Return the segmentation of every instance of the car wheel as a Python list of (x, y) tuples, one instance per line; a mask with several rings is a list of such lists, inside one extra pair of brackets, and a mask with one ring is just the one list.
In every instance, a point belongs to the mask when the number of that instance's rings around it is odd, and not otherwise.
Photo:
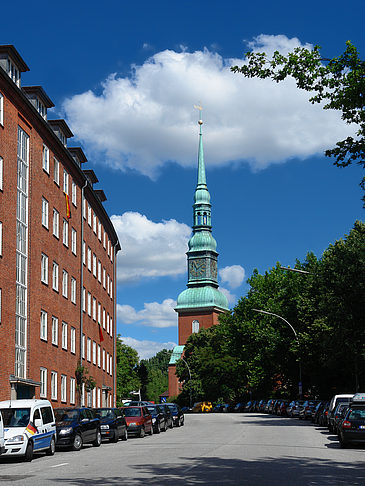
[(174, 428), (173, 427), (173, 422), (171, 420), (170, 429)]
[(144, 438), (145, 436), (145, 431), (144, 427), (141, 427), (139, 435), (140, 438)]
[(123, 436), (122, 435), (122, 440), (125, 441), (127, 441), (128, 437), (128, 433), (126, 428), (125, 431), (125, 432)]
[(74, 451), (78, 451), (81, 450), (83, 443), (82, 436), (78, 433), (77, 433), (74, 438), (74, 439), (73, 443), (72, 448)]
[(164, 427), (160, 429), (164, 432), (166, 432), (167, 428), (166, 421), (164, 423)]
[(55, 440), (54, 435), (51, 440), (51, 443), (49, 448), (47, 449), (46, 454), (49, 456), (53, 456), (55, 453), (55, 448), (56, 448), (55, 444)]
[(184, 418), (182, 418), (181, 425), (182, 426), (184, 426)]
[(101, 433), (99, 429), (98, 428), (96, 435), (96, 437), (93, 443), (92, 443), (94, 447), (99, 447), (101, 445), (102, 439)]
[(28, 442), (25, 454), (24, 459), (26, 462), (31, 462), (33, 458), (33, 443), (30, 441), (28, 441)]
[(113, 442), (114, 443), (118, 442), (118, 437), (119, 439), (117, 428), (114, 432), (114, 433), (113, 437), (110, 438), (110, 442)]
[(155, 432), (157, 434), (159, 434), (161, 431), (160, 422), (157, 422), (157, 426)]

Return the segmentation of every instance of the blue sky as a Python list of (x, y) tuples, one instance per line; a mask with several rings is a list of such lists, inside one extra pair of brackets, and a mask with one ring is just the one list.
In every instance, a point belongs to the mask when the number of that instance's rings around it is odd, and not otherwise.
[(218, 244), (221, 285), (233, 305), (248, 289), (246, 281), (256, 267), (262, 272), (279, 262), (293, 267), (296, 258), (304, 259), (308, 250), (320, 256), (330, 243), (348, 233), (356, 219), (363, 219), (360, 167), (336, 168), (323, 154), (324, 150), (352, 131), (339, 117), (307, 102), (308, 94), (299, 92), (290, 81), (277, 85), (269, 81), (248, 80), (229, 72), (229, 65), (241, 62), (247, 49), (271, 51), (277, 48), (284, 51), (298, 45), (321, 45), (324, 58), (343, 53), (346, 40), (351, 40), (365, 59), (363, 24), (365, 9), (363, 0), (304, 2), (262, 0), (258, 3), (234, 1), (144, 1), (69, 2), (56, 3), (40, 1), (33, 3), (21, 1), (2, 5), (1, 43), (15, 45), (31, 70), (23, 75), (23, 85), (42, 85), (56, 106), (49, 118), (65, 117), (75, 134), (69, 145), (81, 145), (108, 198), (105, 205), (115, 224), (123, 249), (118, 259), (118, 333), (145, 358), (177, 342), (177, 320), (173, 308), (177, 296), (186, 286), (186, 244), (190, 234), (198, 148), (198, 113), (192, 106), (200, 102), (203, 106), (204, 148), (208, 186), (212, 199), (213, 234)]

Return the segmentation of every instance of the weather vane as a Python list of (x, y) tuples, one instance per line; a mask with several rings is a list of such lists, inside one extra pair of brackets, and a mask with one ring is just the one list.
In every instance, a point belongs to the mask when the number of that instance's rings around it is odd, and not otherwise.
[(200, 120), (199, 118), (198, 122), (201, 126), (203, 124), (202, 117), (202, 109), (203, 109), (201, 105), (201, 103), (197, 104), (199, 105), (194, 105), (194, 108), (198, 110), (199, 110)]

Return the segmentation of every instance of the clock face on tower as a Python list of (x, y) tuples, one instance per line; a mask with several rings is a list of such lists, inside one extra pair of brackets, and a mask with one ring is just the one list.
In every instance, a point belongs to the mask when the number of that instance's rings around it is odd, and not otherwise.
[(199, 278), (205, 276), (206, 272), (206, 263), (204, 259), (196, 259), (189, 262), (189, 272), (190, 276), (197, 278)]

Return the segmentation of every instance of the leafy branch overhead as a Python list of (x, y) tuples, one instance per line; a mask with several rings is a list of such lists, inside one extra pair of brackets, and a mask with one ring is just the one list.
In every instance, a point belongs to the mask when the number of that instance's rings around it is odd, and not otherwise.
[[(283, 81), (288, 77), (294, 78), (298, 87), (311, 93), (310, 103), (324, 103), (323, 108), (342, 112), (342, 119), (348, 124), (353, 124), (357, 125), (356, 137), (349, 137), (337, 142), (335, 147), (325, 151), (326, 156), (335, 158), (334, 164), (339, 167), (346, 167), (355, 162), (365, 167), (365, 62), (361, 60), (357, 48), (348, 40), (345, 52), (338, 57), (326, 59), (321, 56), (319, 46), (315, 46), (312, 51), (299, 46), (285, 56), (276, 51), (270, 60), (265, 53), (256, 53), (250, 52), (246, 53), (247, 64), (240, 67), (236, 65), (230, 69), (236, 73), (242, 73), (245, 77), (252, 78), (271, 79), (277, 82)], [(365, 191), (365, 176), (360, 184)]]

